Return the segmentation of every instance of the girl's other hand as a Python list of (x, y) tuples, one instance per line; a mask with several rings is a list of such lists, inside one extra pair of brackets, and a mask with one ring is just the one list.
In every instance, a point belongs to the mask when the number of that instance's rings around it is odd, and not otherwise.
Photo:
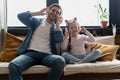
[(65, 29), (65, 34), (64, 39), (68, 39), (69, 37), (69, 33), (66, 27)]
[(87, 32), (87, 29), (84, 27), (82, 27), (80, 32), (85, 33)]

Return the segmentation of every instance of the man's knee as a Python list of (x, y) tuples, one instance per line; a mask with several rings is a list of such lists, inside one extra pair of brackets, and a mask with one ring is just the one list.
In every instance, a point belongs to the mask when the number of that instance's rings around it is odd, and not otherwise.
[(11, 62), (10, 61), (8, 68), (9, 70), (13, 70), (21, 68), (18, 66), (20, 65), (15, 64), (17, 63)]
[(55, 60), (55, 64), (59, 67), (64, 67), (66, 63), (64, 58), (62, 57), (60, 57)]

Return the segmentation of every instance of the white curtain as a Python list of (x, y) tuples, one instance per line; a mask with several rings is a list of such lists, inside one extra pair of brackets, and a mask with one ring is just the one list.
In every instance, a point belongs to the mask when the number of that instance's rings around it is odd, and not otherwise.
[(3, 43), (4, 37), (4, 35), (7, 29), (7, 0), (0, 0), (0, 51), (1, 51)]

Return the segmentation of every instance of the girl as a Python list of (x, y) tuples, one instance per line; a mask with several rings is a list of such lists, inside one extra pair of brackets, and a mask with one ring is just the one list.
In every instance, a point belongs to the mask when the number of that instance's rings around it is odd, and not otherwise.
[[(85, 29), (87, 28), (81, 28), (79, 24), (80, 23), (78, 23), (76, 18), (72, 19), (74, 20), (67, 20), (65, 21), (67, 25), (67, 30), (65, 32), (64, 40), (61, 45), (61, 49), (64, 50), (68, 49), (67, 50), (69, 51), (63, 53), (62, 55), (65, 59), (67, 63), (87, 63), (93, 61), (94, 61), (100, 57), (101, 53), (99, 50), (95, 50), (91, 52), (88, 54), (86, 54), (85, 45), (84, 41), (85, 43), (85, 41), (90, 42), (94, 42), (95, 40), (93, 35), (87, 30)], [(79, 32), (85, 33), (83, 34), (79, 34)]]

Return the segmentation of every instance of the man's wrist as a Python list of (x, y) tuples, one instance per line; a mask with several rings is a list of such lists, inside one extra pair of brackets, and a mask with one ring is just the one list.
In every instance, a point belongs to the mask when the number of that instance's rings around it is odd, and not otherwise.
[(56, 23), (56, 31), (59, 31), (60, 29), (60, 25), (57, 25)]
[(36, 16), (41, 15), (39, 11), (37, 12), (30, 12), (32, 16)]

